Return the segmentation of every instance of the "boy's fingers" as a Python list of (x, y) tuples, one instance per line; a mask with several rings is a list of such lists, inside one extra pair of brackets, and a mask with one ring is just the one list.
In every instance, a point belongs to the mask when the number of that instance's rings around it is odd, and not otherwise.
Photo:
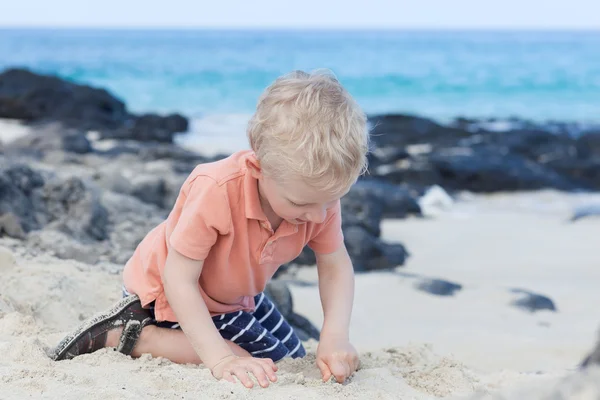
[(249, 366), (249, 368), (252, 373), (256, 378), (260, 385), (260, 386), (264, 388), (269, 386), (269, 380), (267, 377), (266, 372), (262, 366), (262, 363), (257, 363), (257, 364)]
[(264, 371), (269, 379), (270, 381), (275, 382), (277, 381), (277, 377), (274, 370), (273, 369), (270, 365), (265, 365), (263, 364), (262, 366)]
[(235, 367), (232, 372), (239, 379), (244, 386), (248, 388), (252, 388), (254, 385), (252, 381), (248, 375), (246, 369), (242, 367)]
[(337, 360), (332, 363), (331, 367), (331, 371), (335, 377), (338, 383), (343, 383), (345, 380), (349, 375), (350, 369), (348, 364), (343, 362), (339, 360)]
[(329, 368), (325, 362), (319, 359), (317, 361), (317, 365), (321, 372), (322, 376), (324, 382), (326, 382), (331, 378), (332, 374)]
[(222, 379), (226, 380), (232, 383), (235, 383), (235, 379), (233, 377), (229, 372), (225, 371), (222, 375)]
[(358, 357), (354, 357), (353, 359), (354, 371), (357, 371), (358, 370), (360, 365), (360, 361)]
[(278, 369), (277, 365), (275, 363), (272, 359), (268, 358), (264, 358), (266, 359), (261, 359), (263, 362), (267, 364), (269, 368), (270, 368), (274, 371), (277, 371)]

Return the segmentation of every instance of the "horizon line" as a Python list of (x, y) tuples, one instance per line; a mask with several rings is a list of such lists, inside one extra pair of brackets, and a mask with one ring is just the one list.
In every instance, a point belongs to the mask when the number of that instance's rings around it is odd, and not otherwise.
[(582, 27), (566, 26), (548, 27), (524, 26), (443, 26), (362, 26), (195, 26), (135, 25), (126, 26), (122, 25), (28, 25), (0, 25), (0, 29), (5, 30), (13, 29), (44, 30), (133, 30), (190, 31), (401, 31), (450, 31), (519, 32), (600, 32), (600, 27), (586, 26)]

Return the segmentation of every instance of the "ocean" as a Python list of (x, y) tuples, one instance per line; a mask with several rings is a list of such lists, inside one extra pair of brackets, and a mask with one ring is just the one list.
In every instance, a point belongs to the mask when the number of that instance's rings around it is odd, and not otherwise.
[(277, 76), (295, 69), (310, 70), (324, 68), (332, 70), (368, 114), (411, 113), (443, 121), (461, 116), (472, 118), (522, 118), (537, 121), (557, 120), (596, 123), (600, 121), (600, 31), (574, 32), (412, 31), (281, 31), (191, 30), (100, 30), (0, 29), (0, 69), (18, 66), (44, 73), (52, 73), (76, 81), (106, 88), (122, 99), (132, 112), (181, 112), (192, 119), (191, 132), (180, 138), (182, 143), (198, 147), (209, 146), (245, 146), (243, 135), (247, 120), (261, 91)]

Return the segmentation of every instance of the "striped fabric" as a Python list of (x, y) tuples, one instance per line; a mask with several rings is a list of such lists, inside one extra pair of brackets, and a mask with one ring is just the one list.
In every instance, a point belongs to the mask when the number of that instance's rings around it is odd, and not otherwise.
[[(250, 353), (253, 357), (264, 358), (269, 358), (276, 362), (286, 357), (296, 358), (305, 356), (306, 352), (300, 340), (293, 329), (276, 308), (274, 304), (263, 292), (255, 297), (256, 310), (252, 313), (240, 311), (214, 316), (212, 320), (224, 339), (232, 341)], [(165, 328), (180, 329), (179, 324), (167, 321), (155, 321), (154, 325)], [(150, 310), (154, 318), (154, 305), (150, 304)], [(123, 287), (123, 297), (130, 295)]]

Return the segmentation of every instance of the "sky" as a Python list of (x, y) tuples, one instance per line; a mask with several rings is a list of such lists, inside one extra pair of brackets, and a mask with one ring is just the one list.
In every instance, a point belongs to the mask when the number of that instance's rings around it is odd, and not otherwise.
[(347, 28), (445, 29), (600, 29), (600, 0), (361, 0), (310, 0), (296, 1), (274, 0), (143, 0), (104, 0), (100, 1), (70, 0), (0, 0), (0, 26), (39, 27), (107, 27), (134, 28), (138, 27), (169, 28)]

